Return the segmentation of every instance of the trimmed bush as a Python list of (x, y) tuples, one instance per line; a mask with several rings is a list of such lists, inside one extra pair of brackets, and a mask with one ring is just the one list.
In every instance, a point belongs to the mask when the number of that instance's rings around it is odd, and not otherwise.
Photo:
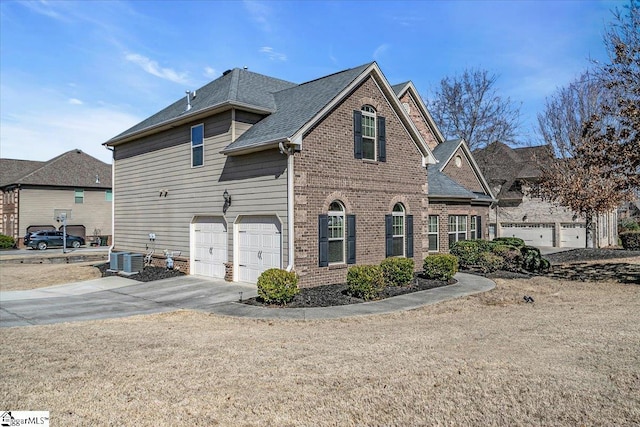
[(386, 286), (402, 286), (406, 285), (412, 281), (414, 277), (414, 270), (415, 264), (412, 258), (389, 257), (382, 261), (380, 265)]
[(550, 263), (542, 257), (538, 248), (530, 246), (525, 246), (520, 249), (522, 256), (522, 268), (527, 271), (532, 272), (539, 272), (549, 267)]
[(458, 270), (458, 259), (456, 256), (449, 254), (438, 254), (427, 256), (424, 260), (423, 267), (425, 276), (430, 279), (441, 280), (448, 280), (452, 278)]
[(385, 284), (384, 278), (381, 267), (377, 265), (362, 265), (360, 266), (354, 266), (349, 268), (347, 274), (347, 292), (354, 297), (361, 298), (365, 300), (369, 300), (377, 297), (384, 288)]
[(627, 231), (640, 231), (640, 223), (633, 219), (629, 218), (624, 218), (626, 219), (620, 219), (618, 223), (618, 229), (620, 233)]
[(502, 257), (491, 252), (481, 252), (478, 258), (478, 265), (484, 273), (488, 273), (496, 271), (502, 269), (504, 264), (504, 260)]
[(525, 244), (524, 240), (519, 238), (513, 237), (501, 237), (493, 239), (493, 242), (498, 242), (504, 244), (513, 246), (517, 248), (521, 248), (525, 246)]
[(15, 241), (13, 237), (8, 236), (1, 234), (0, 235), (0, 248), (5, 249), (15, 248)]
[(477, 264), (478, 258), (481, 251), (480, 251), (478, 242), (474, 240), (461, 240), (453, 243), (450, 248), (450, 254), (456, 256), (458, 259), (460, 267), (466, 268)]
[(503, 265), (501, 268), (505, 270), (515, 272), (519, 271), (522, 263), (522, 255), (520, 251), (517, 247), (509, 245), (503, 244), (496, 244), (491, 249), (492, 253), (502, 258), (503, 260)]
[(258, 279), (257, 284), (257, 290), (258, 294), (265, 302), (283, 305), (291, 301), (299, 291), (297, 286), (298, 282), (298, 277), (295, 273), (280, 269), (272, 268), (263, 272)]
[(623, 248), (626, 250), (640, 250), (640, 231), (628, 231), (619, 234), (619, 237), (622, 243)]

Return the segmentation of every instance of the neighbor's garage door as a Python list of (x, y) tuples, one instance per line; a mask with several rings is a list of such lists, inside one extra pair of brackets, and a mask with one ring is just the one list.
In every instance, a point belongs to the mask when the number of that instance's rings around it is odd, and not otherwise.
[(194, 269), (193, 274), (219, 278), (224, 278), (225, 274), (225, 264), (228, 260), (227, 253), (228, 248), (226, 224), (223, 219), (211, 217), (197, 218), (193, 225), (195, 242), (194, 249)]
[(575, 223), (567, 223), (561, 225), (560, 236), (560, 247), (584, 248), (586, 243), (586, 231), (585, 224)]
[(525, 224), (503, 223), (501, 226), (501, 237), (517, 237), (523, 239), (527, 245), (534, 246), (545, 246), (552, 247), (554, 239), (554, 225), (552, 224), (529, 223)]
[(270, 268), (281, 268), (281, 226), (276, 217), (268, 216), (262, 216), (260, 217), (246, 217), (242, 219), (238, 226), (239, 237), (238, 260), (238, 280), (246, 282), (255, 283), (262, 272)]

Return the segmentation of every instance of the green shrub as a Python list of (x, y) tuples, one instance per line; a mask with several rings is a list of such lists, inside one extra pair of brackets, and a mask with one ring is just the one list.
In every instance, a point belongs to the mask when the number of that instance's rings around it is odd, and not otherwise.
[(488, 273), (496, 271), (502, 269), (504, 264), (504, 258), (491, 252), (481, 252), (478, 258), (478, 265), (484, 273)]
[(635, 220), (635, 219), (630, 218), (627, 218), (619, 220), (618, 225), (618, 229), (620, 233), (627, 231), (640, 231), (640, 223)]
[(521, 248), (522, 258), (522, 268), (527, 271), (532, 272), (540, 272), (549, 267), (549, 262), (543, 258), (540, 253), (539, 249), (531, 246), (525, 246)]
[(0, 235), (0, 248), (3, 249), (14, 248), (15, 246), (15, 241), (13, 237), (8, 236), (1, 234)]
[(414, 277), (414, 270), (415, 264), (412, 258), (389, 257), (382, 261), (380, 265), (386, 286), (402, 286), (406, 285), (412, 281)]
[(449, 254), (438, 254), (427, 256), (424, 260), (423, 267), (425, 276), (430, 279), (443, 280), (448, 280), (452, 278), (458, 270), (458, 259), (456, 256)]
[(263, 272), (258, 279), (257, 284), (257, 290), (259, 297), (268, 303), (283, 304), (290, 302), (299, 291), (297, 286), (298, 282), (298, 277), (295, 273), (280, 269), (272, 268)]
[(628, 231), (619, 234), (619, 237), (622, 243), (623, 248), (626, 250), (640, 250), (640, 231)]
[(501, 268), (505, 270), (514, 272), (519, 271), (522, 263), (522, 256), (521, 252), (517, 247), (505, 244), (494, 244), (491, 250), (492, 253), (502, 258), (503, 260), (503, 264)]
[(465, 268), (475, 265), (477, 265), (478, 257), (480, 253), (479, 248), (477, 241), (473, 240), (461, 240), (453, 243), (450, 248), (450, 254), (456, 256), (458, 260), (460, 267)]
[(525, 244), (524, 240), (519, 238), (513, 237), (500, 237), (493, 239), (494, 242), (498, 242), (504, 244), (513, 246), (517, 248), (521, 248), (525, 246)]
[(377, 265), (363, 265), (350, 267), (347, 273), (347, 279), (348, 293), (354, 297), (361, 298), (365, 300), (369, 300), (377, 297), (384, 288), (385, 284), (384, 278), (381, 267)]

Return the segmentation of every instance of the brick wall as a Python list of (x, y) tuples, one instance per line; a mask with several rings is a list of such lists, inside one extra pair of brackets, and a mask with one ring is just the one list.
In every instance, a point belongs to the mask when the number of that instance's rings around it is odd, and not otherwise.
[[(355, 91), (304, 137), (302, 152), (296, 154), (294, 159), (295, 187), (295, 266), (300, 278), (299, 286), (306, 287), (345, 282), (348, 265), (318, 266), (318, 215), (326, 214), (330, 203), (334, 200), (342, 201), (347, 213), (356, 215), (356, 264), (377, 264), (385, 258), (385, 214), (390, 214), (396, 201), (402, 203), (408, 214), (414, 216), (414, 252), (417, 269), (421, 267), (421, 260), (427, 253), (428, 243), (425, 224), (427, 218), (426, 171), (421, 165), (422, 158), (420, 152), (371, 76), (363, 82)], [(354, 159), (353, 112), (366, 104), (374, 106), (378, 114), (386, 118), (386, 163)]]
[[(443, 170), (445, 174), (466, 188), (472, 191), (484, 193), (484, 190), (475, 172), (474, 171), (470, 162), (463, 150), (460, 147)], [(456, 157), (460, 156), (460, 166), (456, 166)]]
[(400, 98), (401, 103), (409, 105), (409, 114), (414, 124), (429, 147), (432, 151), (436, 147), (438, 143), (435, 137), (431, 131), (420, 111), (416, 102), (408, 91)]
[(439, 253), (449, 253), (449, 230), (448, 223), (450, 215), (467, 215), (467, 238), (470, 238), (470, 220), (471, 216), (481, 216), (481, 235), (483, 239), (488, 239), (489, 211), (489, 206), (473, 206), (467, 203), (445, 202), (431, 202), (429, 205), (429, 214), (439, 216)]

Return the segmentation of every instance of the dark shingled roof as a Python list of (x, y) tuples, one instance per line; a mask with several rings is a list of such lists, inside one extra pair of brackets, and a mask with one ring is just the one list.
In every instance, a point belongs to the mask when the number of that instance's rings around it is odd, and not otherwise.
[[(107, 189), (112, 187), (111, 166), (77, 149), (69, 151), (46, 162), (42, 162), (8, 159), (0, 159), (0, 168), (2, 172), (0, 178), (0, 187), (5, 187), (11, 185), (28, 185), (87, 188), (103, 188)], [(96, 175), (100, 182), (96, 184)]]
[(371, 63), (363, 65), (327, 76), (279, 91), (274, 94), (276, 111), (258, 122), (240, 137), (226, 148), (225, 151), (231, 151), (256, 146), (262, 143), (282, 140), (291, 137), (307, 123), (358, 77)]
[(484, 176), (491, 185), (500, 186), (500, 192), (495, 196), (502, 200), (511, 199), (521, 200), (523, 195), (519, 188), (518, 181), (534, 180), (540, 177), (541, 171), (539, 167), (539, 162), (548, 162), (551, 158), (547, 146), (524, 147), (515, 149), (499, 142), (495, 142), (474, 152), (474, 156)]
[(462, 142), (462, 139), (454, 139), (445, 141), (439, 144), (433, 149), (433, 153), (435, 157), (439, 160), (439, 169), (443, 169), (446, 161), (448, 161), (455, 152), (459, 147)]
[(273, 93), (296, 86), (294, 83), (270, 77), (239, 68), (235, 68), (219, 78), (196, 90), (196, 96), (190, 99), (191, 109), (186, 111), (187, 104), (186, 94), (169, 106), (113, 138), (109, 142), (114, 142), (143, 130), (168, 122), (190, 116), (210, 108), (226, 104), (233, 105), (242, 105), (266, 112), (272, 112), (276, 110), (276, 105)]

